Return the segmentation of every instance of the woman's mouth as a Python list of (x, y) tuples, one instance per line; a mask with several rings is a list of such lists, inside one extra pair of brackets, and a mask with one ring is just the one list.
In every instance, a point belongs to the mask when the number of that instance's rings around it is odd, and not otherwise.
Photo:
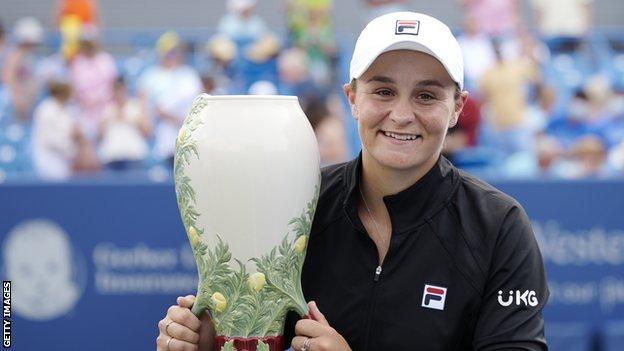
[(382, 130), (381, 133), (385, 136), (396, 140), (403, 141), (412, 141), (423, 137), (419, 134), (413, 134), (401, 133), (385, 131)]

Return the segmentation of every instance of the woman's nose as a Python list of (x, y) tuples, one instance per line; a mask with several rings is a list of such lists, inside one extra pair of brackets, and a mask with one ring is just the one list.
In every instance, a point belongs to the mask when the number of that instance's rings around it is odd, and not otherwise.
[(402, 99), (397, 101), (395, 105), (394, 105), (390, 114), (390, 117), (393, 122), (399, 125), (407, 125), (411, 123), (415, 120), (415, 113), (411, 105), (410, 101), (407, 101), (407, 99)]

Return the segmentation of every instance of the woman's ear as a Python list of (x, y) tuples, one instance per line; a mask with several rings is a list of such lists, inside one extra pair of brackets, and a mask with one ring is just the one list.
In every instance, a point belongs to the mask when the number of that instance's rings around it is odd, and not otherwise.
[(351, 85), (352, 84), (344, 84), (343, 87), (343, 91), (348, 102), (350, 107), (353, 118), (357, 120), (358, 118), (358, 114), (357, 107), (355, 103), (355, 96), (356, 94)]
[(449, 128), (454, 127), (457, 123), (463, 109), (468, 98), (469, 93), (467, 91), (463, 91), (460, 95), (458, 99), (455, 100), (454, 112), (453, 113), (451, 119), (449, 123)]

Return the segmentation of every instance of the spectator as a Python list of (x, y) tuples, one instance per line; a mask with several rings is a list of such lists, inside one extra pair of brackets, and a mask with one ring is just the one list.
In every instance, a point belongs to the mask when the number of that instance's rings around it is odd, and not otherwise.
[(35, 72), (36, 68), (36, 58), (34, 52), (35, 47), (41, 42), (43, 35), (43, 29), (39, 21), (31, 17), (25, 17), (18, 20), (15, 25), (13, 32), (16, 42), (16, 46), (9, 51), (5, 60), (2, 72), (2, 82), (8, 91), (14, 114), (17, 119), (22, 121), (26, 121), (30, 119), (30, 113), (33, 108), (39, 93), (40, 87), (36, 78)]
[(317, 139), (320, 155), (321, 165), (327, 165), (334, 164), (346, 161), (349, 155), (345, 135), (345, 130), (342, 121), (337, 117), (331, 114), (324, 99), (316, 97), (310, 97), (305, 108), (305, 113), (308, 118), (315, 133)]
[(215, 94), (225, 94), (231, 89), (232, 82), (231, 77), (234, 77), (232, 62), (238, 55), (238, 49), (233, 42), (223, 35), (215, 35), (206, 45), (206, 51), (211, 61), (211, 66), (205, 76), (210, 77), (214, 85), (212, 89), (205, 91), (210, 91), (215, 90)]
[(332, 25), (331, 16), (332, 0), (290, 0), (288, 3), (288, 19), (291, 44), (306, 51), (310, 68), (311, 76), (316, 85), (325, 86), (330, 85), (335, 74), (333, 73), (336, 59), (336, 51), (335, 36)]
[(278, 90), (281, 95), (293, 95), (298, 97), (302, 106), (307, 105), (307, 97), (316, 94), (317, 88), (310, 79), (307, 62), (307, 56), (305, 52), (298, 48), (291, 48), (282, 51), (278, 59), (278, 76), (279, 74)]
[(68, 179), (72, 173), (72, 164), (77, 151), (76, 142), (79, 132), (70, 113), (68, 105), (71, 94), (71, 87), (68, 83), (51, 81), (49, 85), (49, 91), (50, 97), (41, 102), (34, 111), (32, 143), (34, 168), (38, 176), (47, 180), (61, 180)]
[(57, 26), (61, 24), (63, 20), (69, 17), (73, 17), (77, 19), (81, 25), (92, 25), (98, 27), (102, 26), (99, 12), (99, 8), (97, 0), (59, 0), (55, 2), (55, 7), (53, 11), (54, 15), (54, 22)]
[(590, 135), (598, 136), (606, 147), (612, 147), (620, 142), (624, 136), (624, 119), (620, 117), (624, 112), (619, 101), (614, 95), (605, 79), (598, 75), (588, 80), (584, 88), (576, 91), (573, 98), (569, 104), (567, 114), (552, 120), (547, 127), (547, 133), (558, 138), (566, 148), (571, 148), (580, 138)]
[(112, 103), (108, 105), (104, 111), (101, 132), (100, 157), (107, 168), (114, 170), (124, 170), (140, 168), (142, 162), (149, 152), (146, 138), (151, 134), (151, 125), (146, 113), (144, 103), (138, 99), (127, 97), (127, 88), (124, 80), (120, 76), (114, 84), (114, 98)]
[(532, 139), (531, 133), (526, 129), (527, 97), (525, 92), (528, 84), (536, 80), (538, 73), (538, 68), (530, 57), (519, 60), (507, 60), (502, 57), (499, 45), (495, 45), (495, 50), (497, 61), (493, 67), (484, 73), (480, 86), (484, 104), (486, 108), (486, 127), (498, 150), (505, 156), (525, 150)]
[(217, 27), (218, 33), (227, 37), (237, 43), (244, 42), (248, 43), (253, 42), (263, 37), (268, 31), (266, 24), (262, 18), (254, 13), (257, 2), (257, 0), (226, 0), (227, 13), (221, 19)]
[(503, 39), (511, 34), (516, 33), (519, 26), (519, 17), (518, 0), (459, 0), (460, 6), (462, 6), (463, 13), (468, 17), (478, 19), (476, 23), (478, 32), (492, 37), (498, 39)]
[(483, 74), (496, 63), (496, 58), (491, 38), (487, 35), (480, 32), (478, 26), (479, 19), (466, 15), (464, 21), (462, 34), (457, 37), (464, 56), (465, 74), (467, 90), (471, 91), (476, 88)]
[(75, 92), (74, 96), (79, 112), (78, 120), (88, 139), (95, 143), (98, 137), (103, 113), (106, 106), (112, 101), (113, 93), (113, 86), (118, 73), (114, 59), (111, 55), (100, 48), (97, 39), (98, 34), (96, 28), (92, 26), (83, 26), (81, 32), (79, 51), (75, 58), (70, 62), (70, 77)]
[(531, 0), (531, 4), (533, 8), (535, 22), (539, 30), (540, 35), (546, 42), (551, 52), (574, 52), (578, 49), (583, 37), (588, 33), (592, 23), (592, 8), (593, 0)]
[(82, 26), (101, 28), (101, 22), (97, 0), (57, 0), (53, 12), (53, 22), (59, 28), (62, 40), (61, 49), (62, 55), (67, 59), (72, 59), (79, 49), (80, 34)]
[(537, 169), (537, 176), (551, 176), (554, 166), (559, 162), (564, 154), (564, 149), (558, 140), (554, 137), (543, 134), (539, 134), (536, 139)]
[(547, 126), (550, 121), (557, 118), (561, 113), (557, 108), (557, 91), (552, 87), (542, 82), (535, 85), (534, 93), (535, 97), (534, 101), (531, 101), (528, 110), (526, 127), (534, 133), (540, 133), (545, 131)]
[(563, 147), (567, 148), (571, 147), (574, 142), (581, 137), (596, 132), (588, 122), (589, 117), (589, 104), (587, 95), (581, 88), (574, 93), (574, 96), (570, 102), (566, 113), (551, 120), (548, 124), (546, 130), (547, 134), (554, 137), (562, 143)]
[(238, 54), (232, 61), (231, 77), (233, 85), (232, 89), (236, 93), (244, 93), (252, 83), (258, 80), (276, 80), (275, 58), (279, 52), (280, 44), (275, 35), (269, 31), (263, 19), (254, 12), (258, 0), (227, 0), (227, 12), (220, 21), (217, 30), (217, 38), (222, 41), (231, 41)]
[(70, 61), (76, 55), (79, 50), (79, 45), (81, 34), (82, 25), (78, 18), (73, 16), (69, 16), (63, 19), (59, 25), (59, 30), (61, 37), (61, 53), (64, 59)]
[(478, 129), (481, 117), (480, 109), (481, 107), (478, 101), (474, 98), (469, 97), (466, 102), (456, 125), (449, 129), (443, 148), (443, 154), (453, 162), (456, 162), (456, 154), (470, 148), (477, 146), (478, 136)]
[(605, 168), (606, 150), (604, 145), (600, 138), (592, 135), (588, 135), (578, 140), (572, 147), (570, 154), (570, 162), (566, 170), (565, 168), (566, 174), (560, 174), (564, 178), (568, 178), (577, 179), (603, 177)]
[(159, 58), (158, 63), (148, 68), (139, 78), (138, 87), (141, 97), (145, 98), (148, 104), (148, 113), (155, 127), (155, 152), (160, 158), (168, 160), (170, 166), (173, 166), (173, 158), (177, 133), (185, 118), (187, 111), (195, 97), (202, 92), (202, 85), (200, 77), (195, 70), (184, 63), (184, 56), (183, 45), (177, 33), (169, 31), (163, 34), (156, 43), (156, 48)]

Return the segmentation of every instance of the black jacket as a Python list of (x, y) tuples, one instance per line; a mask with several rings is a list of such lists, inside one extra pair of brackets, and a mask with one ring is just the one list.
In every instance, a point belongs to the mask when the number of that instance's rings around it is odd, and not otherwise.
[[(542, 309), (549, 295), (541, 255), (525, 211), (515, 200), (487, 184), (457, 169), (442, 156), (437, 164), (419, 181), (404, 191), (384, 198), (392, 223), (392, 235), (389, 249), (379, 275), (377, 250), (357, 215), (361, 158), (323, 169), (321, 191), (313, 224), (302, 274), (302, 284), (306, 299), (315, 301), (330, 323), (347, 341), (353, 350), (546, 350)], [(291, 315), (287, 321), (285, 335), (289, 344), (296, 319)]]

